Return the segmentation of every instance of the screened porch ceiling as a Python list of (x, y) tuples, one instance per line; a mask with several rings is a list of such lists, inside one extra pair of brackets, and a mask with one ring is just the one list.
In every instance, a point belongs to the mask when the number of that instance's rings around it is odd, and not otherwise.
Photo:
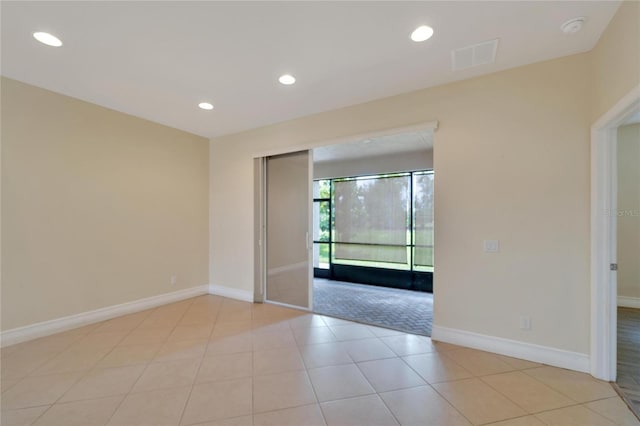
[(335, 161), (367, 157), (378, 157), (386, 155), (431, 150), (433, 147), (433, 130), (424, 130), (422, 131), (412, 132), (376, 137), (367, 138), (353, 142), (327, 146), (313, 149), (313, 153), (314, 163), (330, 162)]

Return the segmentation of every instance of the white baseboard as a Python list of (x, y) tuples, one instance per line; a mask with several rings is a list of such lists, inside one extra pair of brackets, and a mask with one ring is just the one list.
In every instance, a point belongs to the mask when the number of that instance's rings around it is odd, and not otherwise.
[(618, 307), (623, 307), (640, 309), (640, 298), (637, 297), (619, 296), (617, 298), (617, 303)]
[(502, 338), (434, 325), (431, 339), (481, 350), (549, 365), (588, 373), (590, 369), (590, 355), (550, 347)]
[(209, 294), (230, 298), (253, 303), (254, 301), (254, 295), (252, 291), (242, 290), (213, 284), (209, 284)]
[(115, 317), (148, 309), (208, 293), (208, 285), (202, 285), (133, 301), (81, 313), (8, 330), (0, 333), (0, 347), (6, 346), (65, 331), (82, 326), (110, 319)]

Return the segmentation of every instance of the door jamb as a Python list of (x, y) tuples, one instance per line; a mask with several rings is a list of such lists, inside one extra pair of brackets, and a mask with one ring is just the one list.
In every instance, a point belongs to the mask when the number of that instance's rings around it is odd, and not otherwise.
[[(304, 143), (294, 146), (271, 149), (254, 153), (252, 157), (254, 161), (254, 301), (259, 302), (266, 301), (266, 230), (264, 222), (265, 197), (266, 189), (265, 162), (267, 157), (307, 150), (312, 158), (313, 148), (337, 144), (342, 144), (375, 137), (380, 137), (394, 134), (425, 130), (438, 130), (439, 121), (427, 121), (421, 123), (340, 137)], [(313, 280), (313, 254), (311, 249), (310, 260), (310, 273)], [(312, 212), (310, 208), (310, 238), (312, 239)], [(310, 185), (313, 184), (312, 168), (310, 171)], [(311, 185), (310, 200), (312, 206), (313, 194)], [(312, 302), (310, 298), (310, 305), (312, 310)], [(311, 298), (313, 288), (311, 289)]]
[(590, 371), (593, 376), (602, 380), (615, 381), (617, 362), (617, 289), (616, 272), (609, 269), (611, 264), (616, 263), (617, 171), (616, 153), (617, 149), (617, 128), (635, 111), (640, 107), (640, 85), (632, 90), (595, 122), (591, 129), (591, 349), (591, 366)]
[(260, 303), (264, 303), (266, 299), (266, 225), (265, 221), (266, 215), (266, 210), (265, 206), (266, 198), (266, 157), (253, 158), (254, 164), (254, 244), (254, 302)]

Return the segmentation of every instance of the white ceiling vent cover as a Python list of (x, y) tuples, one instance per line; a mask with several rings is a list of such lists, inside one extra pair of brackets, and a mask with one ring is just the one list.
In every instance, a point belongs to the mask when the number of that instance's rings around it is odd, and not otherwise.
[(493, 63), (495, 60), (498, 44), (498, 39), (488, 41), (458, 49), (452, 51), (452, 70), (457, 71), (481, 65)]

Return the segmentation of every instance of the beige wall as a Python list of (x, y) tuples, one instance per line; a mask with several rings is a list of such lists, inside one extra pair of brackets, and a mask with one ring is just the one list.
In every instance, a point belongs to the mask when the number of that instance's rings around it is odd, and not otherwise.
[[(590, 112), (588, 55), (581, 54), (311, 116), (255, 130), (211, 140), (211, 282), (215, 284), (252, 292), (253, 208), (252, 156), (271, 150), (294, 150), (304, 147), (325, 145), (327, 140), (433, 120), (439, 120), (439, 128), (435, 135), (434, 159), (438, 173), (435, 185), (437, 230), (436, 234), (435, 321), (438, 325), (586, 353), (589, 347), (589, 140)], [(499, 239), (502, 253), (488, 255), (482, 251), (482, 239)], [(524, 332), (519, 329), (519, 315), (532, 316), (533, 330)]]
[[(441, 124), (435, 135), (434, 164), (438, 171), (435, 187), (436, 224), (435, 325), (533, 343), (588, 354), (590, 334), (589, 218), (590, 214), (590, 125), (639, 83), (638, 2), (624, 2), (593, 51), (315, 115), (212, 140), (210, 197), (211, 213), (211, 283), (252, 292), (253, 282), (251, 263), (253, 211), (252, 157), (267, 152), (280, 152), (325, 145), (326, 141), (434, 120)], [(501, 253), (487, 254), (482, 251), (482, 239), (500, 239)], [(519, 315), (529, 315), (532, 320), (532, 331), (519, 330)], [(231, 186), (228, 176), (234, 176)]]
[[(593, 52), (541, 63), (315, 115), (212, 140), (209, 153), (201, 138), (3, 78), (2, 84), (2, 330), (207, 283), (207, 269), (210, 283), (253, 292), (253, 180), (252, 157), (270, 151), (289, 151), (323, 145), (335, 139), (433, 120), (439, 120), (435, 152), (438, 170), (436, 185), (437, 256), (435, 323), (442, 326), (587, 353), (589, 345), (589, 125), (637, 84), (640, 76), (638, 2), (624, 2)], [(482, 239), (500, 239), (501, 253), (488, 255), (482, 252)], [(532, 316), (532, 331), (518, 329), (519, 315)], [(207, 213), (207, 154), (209, 163), (209, 217)], [(178, 285), (170, 286), (170, 276), (178, 275)]]
[[(11, 80), (2, 78), (2, 108), (2, 331), (13, 328), (208, 283), (208, 144), (206, 139)], [(177, 275), (177, 285), (170, 285), (171, 275)]]
[(391, 154), (383, 156), (373, 156), (342, 160), (326, 161), (314, 163), (314, 179), (358, 176), (377, 174), (411, 171), (429, 169), (433, 169), (433, 149), (410, 152), (406, 152)]
[(627, 0), (622, 3), (595, 47), (591, 53), (591, 66), (593, 77), (592, 121), (594, 121), (606, 112), (619, 100), (634, 88), (640, 84), (640, 2)]
[(617, 275), (618, 291), (618, 296), (637, 298), (640, 302), (640, 123), (621, 127), (618, 130), (618, 189), (617, 250), (618, 271)]

